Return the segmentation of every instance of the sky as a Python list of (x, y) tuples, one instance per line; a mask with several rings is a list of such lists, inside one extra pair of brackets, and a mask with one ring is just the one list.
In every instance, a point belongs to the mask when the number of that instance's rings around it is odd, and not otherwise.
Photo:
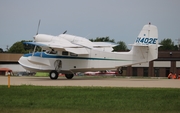
[(0, 0), (0, 47), (5, 51), (7, 46), (10, 48), (14, 43), (23, 40), (32, 40), (37, 31), (38, 21), (41, 20), (41, 22), (39, 30), (39, 34), (47, 34), (56, 36), (62, 33), (67, 29), (67, 34), (75, 35), (87, 38), (88, 39), (94, 39), (97, 37), (104, 37), (109, 36), (110, 39), (114, 39), (116, 42), (121, 41), (125, 42), (129, 49), (128, 44), (132, 44), (135, 40), (144, 25), (150, 22), (158, 27), (159, 42), (164, 39), (171, 38), (175, 45), (177, 43), (177, 39), (180, 39), (180, 0)]

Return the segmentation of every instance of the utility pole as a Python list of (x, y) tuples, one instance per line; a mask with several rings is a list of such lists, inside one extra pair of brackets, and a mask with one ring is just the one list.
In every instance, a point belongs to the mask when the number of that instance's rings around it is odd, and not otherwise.
[(177, 41), (178, 45), (178, 50), (180, 50), (180, 38), (176, 39), (175, 40)]
[(6, 49), (8, 52), (9, 47), (7, 44)]

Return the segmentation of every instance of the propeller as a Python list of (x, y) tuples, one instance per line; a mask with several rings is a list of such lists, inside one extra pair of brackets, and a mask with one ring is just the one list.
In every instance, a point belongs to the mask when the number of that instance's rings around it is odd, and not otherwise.
[(36, 35), (32, 38), (34, 39), (33, 42), (35, 42), (35, 38), (37, 34), (38, 36), (38, 33), (40, 25), (41, 20), (39, 20), (37, 31)]
[(36, 35), (38, 35), (39, 28), (41, 20), (39, 20), (38, 27)]

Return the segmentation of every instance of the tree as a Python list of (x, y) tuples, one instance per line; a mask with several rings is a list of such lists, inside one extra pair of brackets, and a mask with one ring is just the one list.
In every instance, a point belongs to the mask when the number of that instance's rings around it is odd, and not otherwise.
[[(24, 47), (24, 51), (25, 49), (26, 53), (33, 52), (35, 46), (33, 45), (27, 44), (23, 44), (25, 42), (32, 42), (32, 40), (27, 40), (29, 41), (25, 40), (20, 41), (22, 42), (22, 43)], [(39, 51), (39, 46), (38, 49)]]
[(3, 49), (1, 47), (0, 49), (0, 53), (3, 53)]
[(25, 53), (24, 47), (22, 42), (17, 42), (13, 44), (8, 51), (10, 53)]
[[(128, 49), (126, 45), (123, 41), (120, 41), (116, 43), (118, 44), (118, 45), (112, 48), (114, 48), (114, 51), (127, 51)], [(110, 39), (109, 37), (98, 37), (95, 39), (90, 39), (90, 41), (95, 42), (111, 42), (115, 43), (114, 39)]]
[(114, 48), (114, 51), (127, 51), (128, 49), (125, 43), (126, 42), (120, 41), (116, 43), (118, 44), (118, 45), (112, 48)]
[(95, 42), (115, 42), (114, 39), (109, 39), (108, 35), (107, 37), (98, 37), (95, 39), (89, 39), (90, 41)]
[[(26, 53), (33, 52), (35, 46), (33, 45), (27, 44), (23, 44), (23, 42), (33, 42), (31, 40), (29, 41), (22, 40), (21, 42), (17, 42), (12, 45), (8, 51), (10, 53)], [(39, 47), (37, 47), (36, 50), (39, 51), (42, 49)]]
[(161, 45), (159, 48), (159, 50), (178, 50), (178, 46), (173, 44), (175, 43), (173, 42), (172, 41), (172, 40), (168, 38), (167, 39), (163, 39), (159, 44)]

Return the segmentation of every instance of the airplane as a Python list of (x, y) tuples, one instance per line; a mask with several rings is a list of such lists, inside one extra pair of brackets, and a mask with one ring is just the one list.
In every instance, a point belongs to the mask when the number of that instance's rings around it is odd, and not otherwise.
[(115, 75), (116, 77), (117, 73), (118, 72), (107, 70), (103, 71), (101, 71), (91, 72), (91, 71), (83, 73), (86, 75)]
[[(34, 37), (34, 42), (25, 42), (25, 44), (30, 44), (35, 45), (34, 51), (33, 53), (25, 54), (18, 60), (19, 64), (27, 70), (34, 72), (48, 72), (51, 79), (58, 79), (58, 74), (60, 73), (64, 74), (67, 79), (72, 79), (77, 72), (98, 71), (116, 69), (119, 74), (122, 74), (123, 70), (121, 68), (126, 66), (148, 62), (158, 58), (158, 30), (156, 26), (151, 23), (144, 25), (138, 36), (135, 40), (134, 44), (131, 44), (132, 47), (130, 51), (126, 52), (112, 52), (114, 46), (118, 46), (116, 44), (105, 42), (92, 42), (86, 38), (73, 35), (66, 34), (66, 31), (58, 36), (55, 36), (43, 34), (38, 34), (38, 29), (36, 34)], [(35, 52), (37, 46), (41, 47), (41, 52)], [(39, 24), (38, 27), (39, 30)]]

